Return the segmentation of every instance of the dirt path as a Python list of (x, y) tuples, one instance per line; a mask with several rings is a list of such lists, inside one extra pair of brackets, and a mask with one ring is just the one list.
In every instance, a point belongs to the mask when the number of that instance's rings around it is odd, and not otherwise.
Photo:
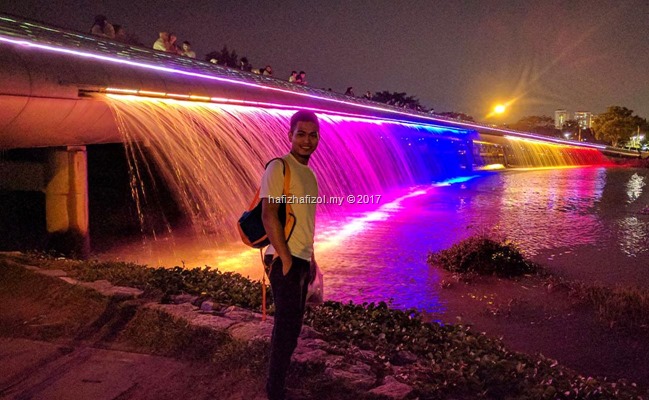
[(213, 370), (213, 366), (205, 364), (186, 363), (163, 357), (89, 347), (81, 344), (61, 344), (14, 338), (0, 338), (0, 397), (15, 399), (121, 400), (125, 399), (140, 400), (169, 399), (264, 399), (262, 387), (248, 386), (239, 380), (228, 379), (227, 375)]
[(151, 400), (158, 399), (178, 400), (229, 399), (265, 399), (263, 377), (245, 369), (200, 361), (184, 360), (139, 353), (137, 347), (123, 335), (124, 326), (132, 316), (128, 314), (129, 307), (116, 308), (112, 302), (93, 291), (69, 285), (59, 280), (0, 265), (0, 388), (0, 398), (17, 399)]

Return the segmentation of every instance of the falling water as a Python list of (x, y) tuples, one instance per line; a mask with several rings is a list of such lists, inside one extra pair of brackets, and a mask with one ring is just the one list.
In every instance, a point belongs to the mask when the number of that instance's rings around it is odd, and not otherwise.
[[(287, 153), (289, 146), (287, 135), (290, 117), (294, 111), (156, 99), (147, 99), (125, 96), (111, 96), (106, 99), (111, 105), (126, 143), (134, 179), (133, 190), (136, 201), (147, 201), (148, 189), (142, 186), (142, 173), (151, 174), (153, 169), (159, 172), (183, 209), (197, 234), (214, 236), (221, 243), (236, 239), (236, 221), (249, 202), (258, 186), (266, 161)], [(345, 117), (319, 114), (321, 141), (311, 164), (320, 181), (320, 196), (384, 195), (393, 189), (458, 175), (462, 171), (466, 150), (462, 131), (389, 121)], [(323, 204), (321, 211), (325, 217), (340, 212), (340, 205)]]
[(504, 167), (521, 168), (556, 167), (569, 166), (600, 165), (609, 165), (610, 163), (604, 155), (597, 149), (564, 145), (534, 141), (512, 137), (498, 137), (490, 136), (484, 141), (476, 141), (473, 149), (475, 162), (479, 166), (499, 164)]

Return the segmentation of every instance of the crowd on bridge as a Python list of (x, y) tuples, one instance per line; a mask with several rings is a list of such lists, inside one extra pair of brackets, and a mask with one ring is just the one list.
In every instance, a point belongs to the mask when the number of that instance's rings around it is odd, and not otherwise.
[[(160, 31), (157, 39), (151, 47), (155, 50), (189, 58), (196, 58), (196, 52), (193, 50), (190, 42), (186, 40), (179, 44), (178, 37), (175, 33), (166, 31)], [(131, 44), (140, 44), (129, 35), (121, 25), (114, 25), (109, 22), (106, 16), (102, 15), (97, 15), (90, 32), (94, 35)], [(250, 73), (273, 77), (273, 70), (270, 64), (262, 68), (254, 68), (246, 56), (238, 60), (235, 68), (232, 64), (228, 65), (225, 61), (208, 56), (206, 61), (216, 64)], [(287, 80), (291, 83), (303, 85), (307, 85), (306, 72), (302, 71), (293, 70)], [(407, 103), (400, 104), (398, 101), (387, 101), (386, 103), (393, 106), (407, 108)], [(360, 97), (367, 100), (376, 100), (369, 90)], [(356, 97), (353, 87), (348, 87), (344, 94), (351, 97)], [(333, 91), (330, 87), (327, 91)]]

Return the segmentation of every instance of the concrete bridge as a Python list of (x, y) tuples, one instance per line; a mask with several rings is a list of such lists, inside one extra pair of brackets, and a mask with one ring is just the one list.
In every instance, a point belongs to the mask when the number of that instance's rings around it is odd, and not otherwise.
[(27, 148), (47, 148), (48, 155), (46, 163), (0, 161), (0, 190), (43, 190), (46, 195), (47, 229), (60, 250), (83, 255), (88, 253), (88, 210), (86, 145), (116, 143), (123, 140), (109, 106), (95, 95), (109, 93), (210, 102), (267, 108), (310, 108), (322, 113), (396, 120), (492, 136), (511, 136), (561, 144), (606, 150), (604, 146), (572, 142), (477, 124), (445, 119), (378, 103), (223, 67), (204, 62), (100, 38), (6, 15), (0, 14), (0, 150)]

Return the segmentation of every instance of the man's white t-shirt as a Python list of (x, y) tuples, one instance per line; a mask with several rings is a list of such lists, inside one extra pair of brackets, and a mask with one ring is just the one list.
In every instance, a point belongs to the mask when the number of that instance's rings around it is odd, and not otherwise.
[[(282, 157), (289, 167), (291, 172), (289, 199), (293, 199), (291, 205), (296, 221), (295, 227), (288, 243), (289, 251), (294, 256), (309, 261), (313, 253), (313, 249), (315, 225), (316, 199), (318, 195), (318, 186), (316, 177), (311, 168), (297, 161), (291, 153)], [(260, 193), (260, 198), (278, 198), (282, 196), (284, 181), (283, 165), (281, 161), (275, 159), (268, 166), (262, 178)], [(265, 254), (275, 254), (274, 248), (270, 245)]]

